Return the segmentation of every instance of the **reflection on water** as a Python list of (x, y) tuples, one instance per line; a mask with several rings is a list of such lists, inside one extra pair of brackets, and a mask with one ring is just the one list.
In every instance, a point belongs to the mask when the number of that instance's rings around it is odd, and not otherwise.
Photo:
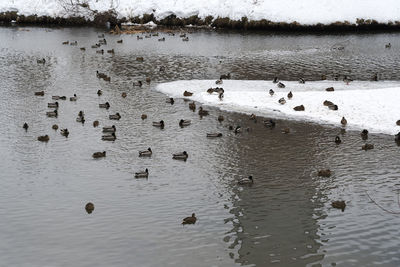
[[(301, 76), (307, 79), (319, 79), (322, 74), (331, 77), (348, 74), (354, 79), (368, 80), (375, 72), (385, 79), (399, 80), (399, 48), (384, 49), (385, 42), (398, 43), (399, 34), (355, 35), (333, 36), (214, 33), (202, 32), (190, 34), (190, 42), (182, 42), (180, 38), (166, 36), (166, 43), (153, 39), (137, 40), (135, 36), (122, 36), (123, 44), (117, 44), (118, 36), (107, 36), (108, 49), (115, 48), (115, 54), (98, 55), (90, 46), (97, 41), (97, 31), (91, 28), (59, 29), (32, 28), (28, 31), (20, 31), (15, 28), (0, 28), (0, 89), (2, 93), (0, 109), (0, 148), (2, 153), (0, 199), (0, 261), (8, 266), (72, 265), (77, 266), (227, 266), (238, 265), (261, 266), (311, 266), (315, 264), (353, 266), (381, 265), (398, 267), (399, 218), (376, 207), (367, 197), (366, 190), (381, 205), (396, 210), (396, 188), (398, 184), (398, 148), (389, 135), (370, 135), (368, 142), (375, 143), (375, 150), (362, 151), (360, 133), (348, 132), (341, 136), (343, 143), (337, 146), (333, 141), (339, 130), (306, 123), (278, 121), (276, 129), (267, 129), (260, 123), (253, 123), (245, 115), (222, 112), (210, 107), (210, 115), (201, 119), (187, 108), (188, 102), (176, 100), (174, 106), (165, 102), (165, 96), (153, 90), (156, 83), (180, 79), (217, 79), (220, 74), (230, 72), (235, 79), (271, 79), (276, 75), (283, 79), (294, 80)], [(52, 95), (71, 95), (78, 94), (78, 102), (60, 101), (59, 118), (47, 118), (45, 114)], [(101, 142), (101, 126), (117, 126), (116, 142)], [(256, 181), (252, 187), (237, 186), (237, 180), (252, 174)], [(196, 225), (182, 227), (181, 220), (195, 212), (198, 219)], [(331, 208), (330, 202), (339, 199), (346, 200), (347, 206), (344, 212)], [(189, 158), (186, 162), (172, 160), (172, 153), (188, 150)], [(132, 177), (135, 172), (146, 168), (150, 171), (149, 179), (137, 180)], [(71, 135), (67, 138), (50, 128), (54, 123), (69, 130)], [(317, 170), (329, 167), (334, 172), (330, 178), (316, 177)], [(111, 83), (96, 79), (96, 69), (111, 76)], [(84, 110), (87, 123), (83, 125), (74, 121), (79, 110)], [(236, 135), (227, 129), (229, 125), (252, 129)], [(152, 158), (138, 158), (138, 150), (153, 149)], [(133, 82), (151, 77), (152, 82), (141, 87), (132, 87)], [(167, 123), (164, 130), (157, 129), (150, 123), (162, 119)], [(223, 132), (223, 138), (206, 139), (206, 132)], [(106, 158), (93, 160), (92, 153), (107, 150)], [(189, 119), (193, 123), (184, 129), (178, 126), (179, 119)], [(85, 204), (92, 201), (96, 208), (90, 215), (85, 212)], [(108, 121), (108, 115), (118, 112), (123, 116), (119, 121)], [(36, 142), (37, 135), (50, 135), (49, 143)], [(61, 45), (65, 40), (78, 40), (78, 47)], [(98, 109), (98, 103), (111, 102), (110, 110)], [(43, 97), (32, 96), (34, 91), (46, 91)], [(27, 133), (21, 128), (25, 120), (30, 126)], [(281, 128), (291, 128), (291, 134), (281, 134)], [(36, 59), (46, 57), (46, 64), (37, 64)], [(92, 128), (93, 120), (100, 120), (100, 127)], [(218, 124), (217, 115), (224, 115), (225, 121)], [(142, 113), (149, 115), (147, 121), (140, 118)], [(144, 62), (135, 61), (138, 56), (144, 56)], [(101, 97), (95, 93), (100, 89), (104, 90)], [(126, 98), (121, 97), (122, 92), (128, 93)], [(84, 53), (79, 47), (87, 47)]]

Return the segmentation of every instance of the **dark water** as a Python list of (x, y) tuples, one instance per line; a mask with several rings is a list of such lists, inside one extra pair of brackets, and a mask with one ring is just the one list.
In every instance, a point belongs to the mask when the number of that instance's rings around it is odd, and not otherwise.
[[(181, 79), (216, 79), (222, 73), (231, 72), (234, 79), (270, 79), (276, 75), (286, 80), (296, 80), (299, 76), (316, 80), (322, 75), (349, 75), (354, 79), (367, 80), (376, 72), (384, 79), (399, 80), (400, 34), (350, 35), (304, 35), (234, 34), (202, 32), (190, 34), (190, 42), (183, 42), (177, 37), (166, 36), (166, 42), (158, 42), (156, 38), (137, 40), (135, 36), (106, 36), (108, 44), (104, 49), (115, 48), (115, 54), (98, 55), (90, 46), (97, 41), (98, 30), (89, 28), (59, 29), (25, 28), (0, 28), (0, 149), (2, 156), (0, 163), (0, 266), (265, 266), (400, 266), (400, 216), (383, 211), (369, 199), (367, 192), (380, 206), (400, 213), (397, 197), (399, 186), (399, 148), (389, 135), (369, 135), (369, 142), (376, 144), (373, 151), (361, 151), (362, 141), (358, 132), (347, 132), (342, 137), (343, 143), (338, 146), (332, 141), (339, 130), (306, 123), (280, 121), (274, 130), (252, 122), (245, 115), (222, 112), (209, 107), (211, 115), (201, 119), (187, 108), (187, 102), (176, 100), (174, 105), (165, 103), (165, 96), (153, 90), (157, 83)], [(60, 101), (59, 118), (47, 118), (45, 114), (52, 95), (71, 95), (78, 94), (78, 102)], [(101, 127), (113, 124), (117, 126), (117, 140), (112, 142), (101, 141)], [(194, 212), (199, 220), (195, 225), (182, 227), (180, 220)], [(252, 174), (256, 182), (250, 187), (237, 186), (237, 180)], [(186, 162), (172, 160), (172, 153), (188, 150), (189, 158)], [(331, 208), (331, 201), (344, 199), (348, 205), (344, 212)], [(148, 180), (135, 180), (133, 172), (145, 169), (151, 171)], [(316, 177), (317, 170), (328, 167), (334, 172), (330, 178)], [(66, 138), (50, 128), (54, 124), (70, 130), (70, 136)], [(237, 135), (227, 129), (230, 124), (252, 129)], [(154, 153), (151, 158), (139, 158), (137, 151), (151, 147)], [(79, 110), (85, 110), (87, 123), (83, 125), (74, 121)], [(132, 82), (150, 77), (153, 82), (140, 88), (132, 86)], [(110, 84), (96, 78), (95, 70), (110, 74)], [(107, 150), (107, 158), (92, 160), (92, 152)], [(213, 140), (205, 138), (206, 132), (222, 132), (224, 137)], [(166, 123), (164, 131), (153, 127), (150, 122), (163, 119)], [(88, 201), (94, 202), (95, 210), (90, 216), (83, 208)], [(177, 125), (181, 118), (192, 120), (192, 125), (182, 129)], [(119, 112), (123, 118), (119, 121), (109, 121), (107, 115)], [(45, 134), (51, 136), (48, 143), (37, 142), (36, 137)], [(78, 40), (78, 47), (61, 45), (65, 40)], [(108, 101), (112, 105), (109, 110), (99, 109), (98, 104)], [(289, 126), (292, 132), (286, 136), (279, 130)], [(45, 97), (34, 96), (33, 91), (46, 91)], [(26, 133), (21, 127), (25, 121), (31, 126)], [(92, 128), (93, 120), (100, 120), (100, 128)], [(37, 58), (46, 58), (46, 65), (37, 64)], [(217, 122), (218, 115), (225, 115), (225, 122)], [(392, 49), (383, 48), (388, 41), (392, 43)], [(149, 115), (147, 120), (141, 121), (141, 113)], [(135, 61), (138, 56), (144, 56), (144, 62)], [(96, 93), (98, 89), (104, 90), (100, 98)], [(127, 92), (127, 98), (121, 98), (121, 92)], [(165, 72), (159, 72), (160, 66), (165, 66)], [(86, 47), (86, 52), (80, 52), (79, 47)], [(115, 43), (122, 37), (124, 44)]]

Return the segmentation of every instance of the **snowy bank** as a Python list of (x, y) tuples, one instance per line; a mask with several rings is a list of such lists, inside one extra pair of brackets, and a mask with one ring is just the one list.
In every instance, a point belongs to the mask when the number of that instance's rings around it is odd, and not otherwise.
[[(309, 0), (305, 1), (289, 0), (213, 0), (207, 1), (187, 0), (88, 0), (79, 3), (87, 3), (91, 10), (102, 12), (114, 9), (120, 17), (132, 18), (146, 14), (151, 14), (156, 20), (161, 20), (169, 16), (174, 15), (179, 18), (186, 18), (194, 16), (204, 19), (209, 16), (215, 18), (228, 18), (232, 20), (240, 20), (244, 17), (251, 21), (267, 20), (273, 22), (282, 22), (289, 23), (296, 22), (303, 25), (330, 24), (338, 21), (353, 24), (357, 23), (357, 19), (369, 19), (381, 23), (386, 23), (400, 21), (400, 0), (383, 0), (379, 1), (373, 0)], [(2, 0), (0, 4), (0, 12), (15, 11), (21, 15), (32, 15), (56, 17), (63, 17), (73, 15), (74, 10), (66, 10), (69, 0)]]
[[(355, 81), (347, 85), (343, 82), (335, 81), (315, 81), (302, 84), (292, 81), (283, 81), (285, 88), (278, 88), (276, 84), (269, 81), (224, 80), (222, 85), (216, 85), (214, 80), (192, 80), (188, 81), (178, 81), (159, 84), (155, 89), (171, 97), (182, 98), (185, 90), (192, 92), (194, 96), (186, 97), (204, 104), (217, 107), (224, 110), (281, 118), (293, 120), (302, 120), (325, 124), (340, 125), (341, 119), (344, 115), (348, 122), (347, 128), (355, 130), (367, 129), (371, 132), (389, 134), (394, 134), (400, 132), (400, 126), (396, 126), (396, 121), (400, 119), (400, 82), (392, 82), (388, 81), (382, 82)], [(205, 91), (212, 87), (222, 87), (225, 91), (223, 100), (221, 102), (216, 93), (210, 94)], [(338, 110), (334, 111), (323, 105), (324, 100), (329, 100), (338, 106)], [(299, 105), (304, 105), (306, 111), (296, 111), (292, 108)], [(283, 105), (279, 104), (278, 100), (283, 97), (288, 101)], [(286, 96), (290, 90), (293, 94), (293, 98), (289, 101)], [(328, 93), (325, 89), (333, 86), (335, 91)], [(272, 97), (268, 92), (271, 88), (276, 92)]]

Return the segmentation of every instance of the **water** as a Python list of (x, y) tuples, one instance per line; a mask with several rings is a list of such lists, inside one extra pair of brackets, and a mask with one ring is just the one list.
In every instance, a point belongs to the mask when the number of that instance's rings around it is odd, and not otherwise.
[[(115, 54), (98, 55), (89, 47), (97, 41), (98, 30), (91, 28), (0, 28), (0, 149), (2, 153), (0, 191), (0, 266), (259, 266), (330, 266), (400, 266), (399, 246), (400, 242), (399, 216), (382, 210), (369, 199), (367, 193), (381, 206), (399, 213), (396, 191), (399, 187), (399, 148), (388, 135), (370, 135), (368, 142), (375, 143), (375, 150), (361, 151), (362, 141), (358, 132), (349, 131), (342, 136), (343, 143), (337, 146), (333, 141), (339, 129), (307, 123), (278, 120), (278, 126), (272, 130), (248, 120), (247, 116), (207, 108), (211, 114), (201, 119), (187, 108), (187, 102), (176, 100), (174, 105), (165, 103), (165, 96), (153, 90), (157, 83), (181, 79), (217, 79), (221, 73), (231, 72), (234, 79), (271, 79), (276, 75), (285, 80), (295, 80), (300, 76), (316, 81), (322, 74), (332, 77), (337, 74), (350, 75), (352, 79), (367, 80), (376, 72), (384, 79), (399, 80), (399, 34), (349, 35), (286, 35), (201, 32), (190, 34), (190, 42), (183, 42), (177, 37), (166, 36), (166, 42), (159, 42), (154, 38), (137, 41), (135, 36), (106, 36), (108, 44), (104, 49), (115, 49)], [(52, 95), (71, 95), (78, 94), (78, 102), (60, 101), (59, 118), (47, 118), (45, 114)], [(117, 140), (112, 142), (101, 141), (101, 126), (117, 126)], [(256, 182), (250, 187), (238, 187), (237, 180), (252, 174)], [(194, 212), (199, 220), (195, 225), (182, 226), (180, 220)], [(229, 125), (251, 127), (251, 131), (236, 135), (227, 129)], [(172, 160), (172, 153), (188, 150), (189, 158), (186, 162)], [(331, 200), (346, 200), (347, 206), (344, 212), (330, 207)], [(134, 171), (150, 170), (149, 180), (138, 180), (133, 177)], [(334, 172), (330, 178), (316, 177), (317, 170), (328, 167)], [(54, 124), (70, 130), (70, 136), (66, 138), (50, 128)], [(151, 147), (154, 153), (151, 158), (138, 158), (138, 151)], [(132, 82), (151, 77), (152, 83), (141, 88), (132, 86)], [(96, 78), (95, 70), (110, 74), (110, 84)], [(84, 110), (87, 122), (83, 125), (74, 121), (79, 110)], [(206, 132), (223, 132), (223, 138), (210, 140), (205, 137)], [(107, 150), (107, 158), (92, 160), (92, 152)], [(150, 122), (163, 119), (166, 123), (164, 131), (153, 127)], [(89, 215), (83, 208), (88, 201), (95, 203), (95, 211)], [(177, 123), (183, 118), (192, 120), (192, 125), (181, 129)], [(107, 115), (119, 112), (122, 117), (120, 121), (109, 121)], [(37, 142), (36, 137), (45, 134), (51, 136), (48, 143)], [(78, 47), (60, 45), (65, 40), (78, 40)], [(98, 104), (108, 101), (112, 105), (109, 110), (99, 109)], [(286, 136), (279, 130), (289, 126), (292, 132)], [(34, 96), (33, 91), (46, 91), (45, 97)], [(27, 133), (21, 128), (25, 120), (30, 126)], [(92, 128), (93, 120), (100, 120), (100, 128)], [(46, 65), (37, 64), (36, 59), (45, 57)], [(218, 114), (226, 118), (222, 124), (217, 122)], [(386, 42), (392, 42), (391, 50), (383, 48)], [(136, 61), (136, 56), (144, 56), (144, 63)], [(139, 118), (144, 112), (149, 118), (143, 121)], [(344, 50), (333, 49), (339, 44), (344, 45)], [(104, 90), (100, 98), (96, 93), (98, 89)], [(160, 66), (165, 66), (166, 72), (159, 72)], [(127, 92), (127, 98), (121, 98), (121, 92)], [(86, 52), (79, 51), (79, 47), (86, 47)], [(124, 44), (115, 43), (122, 37)]]

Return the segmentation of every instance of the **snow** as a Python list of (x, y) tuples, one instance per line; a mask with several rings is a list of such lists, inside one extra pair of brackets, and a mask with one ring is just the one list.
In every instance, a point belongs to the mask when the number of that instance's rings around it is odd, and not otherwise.
[[(216, 85), (214, 80), (185, 80), (159, 84), (155, 89), (171, 97), (182, 98), (185, 90), (192, 92), (193, 96), (187, 98), (210, 106), (214, 106), (223, 110), (239, 112), (249, 114), (253, 113), (260, 116), (307, 121), (340, 126), (342, 115), (348, 120), (347, 128), (354, 130), (366, 129), (372, 133), (397, 134), (400, 130), (400, 126), (396, 126), (396, 121), (400, 119), (400, 82), (390, 81), (379, 82), (359, 81), (352, 82), (348, 85), (341, 81), (314, 81), (303, 84), (293, 81), (282, 81), (287, 87), (279, 88), (271, 81), (224, 80), (222, 85)], [(205, 91), (212, 87), (222, 87), (225, 91), (222, 102), (216, 93), (210, 94)], [(328, 100), (338, 105), (338, 110), (334, 111), (323, 105), (324, 100)], [(294, 111), (293, 108), (299, 105), (305, 105), (305, 111)], [(288, 101), (283, 106), (277, 102), (282, 96)], [(289, 101), (286, 96), (290, 90), (293, 94), (293, 98)], [(324, 89), (334, 86), (335, 92), (328, 92)], [(272, 96), (269, 95), (269, 89), (273, 89), (276, 93)]]
[[(91, 8), (100, 11), (105, 11), (114, 6), (120, 17), (131, 17), (140, 16), (146, 13), (150, 14), (153, 13), (157, 19), (161, 19), (169, 15), (174, 14), (180, 17), (188, 17), (193, 15), (197, 15), (202, 18), (210, 15), (215, 18), (220, 17), (227, 17), (237, 20), (245, 16), (251, 20), (255, 20), (266, 19), (275, 22), (291, 22), (296, 21), (302, 24), (314, 24), (319, 23), (328, 24), (337, 21), (355, 23), (357, 18), (374, 19), (380, 22), (385, 23), (392, 21), (400, 20), (400, 1), (396, 0), (334, 0), (309, 0), (305, 1), (291, 0), (212, 0), (206, 1), (188, 0), (88, 0)], [(0, 12), (17, 9), (19, 14), (28, 15), (35, 14), (39, 15), (60, 16), (66, 16), (68, 15), (60, 4), (68, 0), (0, 0)]]

